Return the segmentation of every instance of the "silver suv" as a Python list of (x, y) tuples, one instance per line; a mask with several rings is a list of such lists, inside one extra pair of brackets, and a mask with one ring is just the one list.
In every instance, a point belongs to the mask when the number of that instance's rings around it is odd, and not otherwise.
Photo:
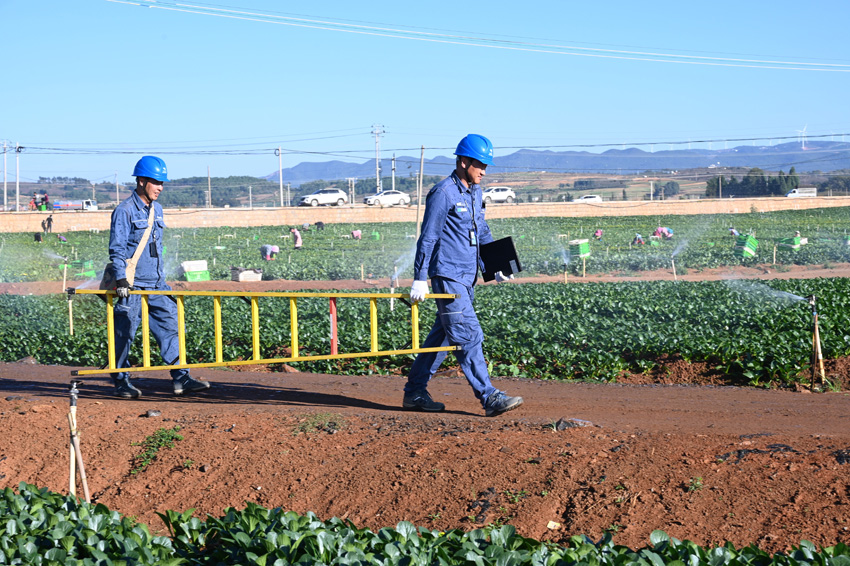
[(574, 199), (573, 203), (578, 203), (603, 202), (602, 196), (597, 195), (583, 195)]
[(371, 206), (375, 205), (383, 207), (397, 205), (406, 206), (410, 204), (410, 196), (402, 192), (395, 190), (387, 190), (364, 198), (364, 203)]
[(340, 189), (329, 187), (301, 197), (298, 203), (299, 206), (337, 205), (342, 206), (348, 202), (348, 196), (346, 192)]
[(507, 203), (513, 202), (516, 198), (515, 192), (510, 187), (491, 187), (483, 190), (483, 200), (485, 204), (502, 202)]

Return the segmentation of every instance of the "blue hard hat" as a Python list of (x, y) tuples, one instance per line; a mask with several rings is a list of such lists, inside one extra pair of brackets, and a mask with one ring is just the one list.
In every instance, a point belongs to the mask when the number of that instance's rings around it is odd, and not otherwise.
[(148, 177), (161, 182), (168, 182), (166, 163), (161, 158), (154, 156), (143, 156), (137, 163), (134, 169), (133, 176), (140, 177)]
[(469, 134), (460, 141), (454, 154), (458, 156), (466, 156), (476, 159), (487, 166), (493, 163), (493, 146), (489, 139), (481, 135), (473, 134)]

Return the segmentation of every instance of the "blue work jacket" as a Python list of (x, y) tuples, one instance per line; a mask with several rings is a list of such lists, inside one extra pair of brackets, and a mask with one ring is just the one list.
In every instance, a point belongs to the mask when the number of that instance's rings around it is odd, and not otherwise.
[(426, 198), (426, 206), (414, 263), (414, 278), (423, 281), (430, 277), (441, 277), (469, 285), (475, 284), (479, 268), (484, 269), (479, 254), (479, 246), (494, 241), (490, 229), (486, 222), (482, 202), (482, 191), (480, 185), (465, 186), (454, 171), (450, 176), (437, 183), (429, 192)]
[[(119, 204), (113, 212), (111, 218), (109, 246), (109, 258), (114, 267), (116, 280), (126, 278), (126, 263), (134, 254), (147, 227), (150, 210), (134, 190), (131, 196)], [(162, 206), (153, 201), (154, 213), (154, 225), (136, 267), (134, 285), (138, 287), (157, 287), (165, 283), (163, 249), (163, 231), (165, 227)]]

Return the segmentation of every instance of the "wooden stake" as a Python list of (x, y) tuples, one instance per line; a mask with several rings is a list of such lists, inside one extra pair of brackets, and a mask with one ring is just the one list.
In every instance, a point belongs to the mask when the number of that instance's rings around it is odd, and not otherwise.
[(586, 257), (582, 257), (582, 277), (585, 278), (586, 276)]
[(813, 361), (811, 387), (814, 390), (816, 379), (819, 385), (823, 385), (825, 382), (825, 373), (822, 355), (822, 351), (820, 342), (819, 333), (818, 315), (815, 313), (814, 318), (813, 345)]
[(72, 336), (74, 335), (73, 316), (73, 311), (72, 306), (73, 302), (69, 295), (68, 301), (69, 321), (69, 335)]

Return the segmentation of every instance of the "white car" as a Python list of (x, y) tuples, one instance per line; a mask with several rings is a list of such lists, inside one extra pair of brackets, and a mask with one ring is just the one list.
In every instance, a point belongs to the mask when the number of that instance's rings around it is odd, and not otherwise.
[(491, 187), (483, 190), (483, 201), (485, 204), (502, 202), (507, 203), (513, 202), (516, 198), (515, 192), (510, 187)]
[(395, 190), (387, 190), (376, 194), (365, 197), (364, 202), (368, 205), (373, 206), (377, 205), (382, 207), (387, 206), (399, 205), (406, 206), (410, 204), (410, 196), (402, 192)]
[(308, 206), (333, 205), (342, 206), (348, 202), (348, 196), (346, 192), (340, 189), (332, 188), (325, 188), (308, 195), (301, 197), (298, 203), (299, 206)]
[(583, 195), (573, 200), (574, 203), (595, 203), (599, 202), (599, 203), (603, 202), (602, 196), (597, 195)]

